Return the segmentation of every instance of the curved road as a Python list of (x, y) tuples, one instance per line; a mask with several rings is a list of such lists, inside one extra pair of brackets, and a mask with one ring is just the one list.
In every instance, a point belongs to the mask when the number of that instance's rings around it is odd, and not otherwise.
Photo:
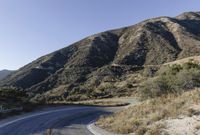
[(53, 132), (53, 135), (91, 135), (93, 134), (88, 131), (87, 126), (91, 121), (93, 121), (101, 115), (104, 114), (111, 113), (120, 109), (122, 108), (120, 107), (96, 107), (72, 106), (69, 106), (65, 107), (60, 107), (50, 108), (39, 112), (35, 112), (27, 114), (13, 118), (5, 119), (7, 120), (0, 121), (0, 135), (42, 135), (46, 134), (48, 128), (53, 130), (48, 130), (48, 132)]

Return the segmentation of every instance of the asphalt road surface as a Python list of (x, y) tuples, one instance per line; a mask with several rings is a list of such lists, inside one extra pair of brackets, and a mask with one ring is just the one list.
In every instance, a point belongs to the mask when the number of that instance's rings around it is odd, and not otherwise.
[(103, 114), (108, 114), (118, 110), (122, 108), (118, 107), (94, 107), (72, 106), (68, 106), (66, 107), (62, 107), (52, 108), (48, 110), (37, 112), (30, 113), (25, 115), (14, 117), (16, 118), (10, 118), (3, 121), (0, 121), (0, 135), (46, 135), (47, 132), (52, 132), (53, 135), (91, 135), (93, 134), (88, 131), (87, 126), (91, 121), (93, 121)]

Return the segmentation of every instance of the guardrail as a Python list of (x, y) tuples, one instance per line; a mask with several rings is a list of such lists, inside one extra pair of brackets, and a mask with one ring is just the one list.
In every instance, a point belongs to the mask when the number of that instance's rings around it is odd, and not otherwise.
[(23, 107), (16, 107), (18, 108), (5, 109), (0, 109), (0, 113), (7, 113), (15, 111), (22, 111), (23, 109)]

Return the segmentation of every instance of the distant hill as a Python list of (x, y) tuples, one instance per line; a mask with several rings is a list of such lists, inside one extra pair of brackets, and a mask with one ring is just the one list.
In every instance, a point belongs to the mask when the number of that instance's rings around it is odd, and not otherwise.
[(4, 78), (9, 75), (9, 74), (13, 72), (14, 71), (8, 70), (0, 70), (0, 80)]
[(174, 18), (166, 17), (160, 17), (146, 20), (142, 22), (132, 26), (104, 32), (90, 36), (69, 46), (42, 57), (28, 64), (4, 79), (0, 82), (0, 86), (10, 86), (19, 87), (31, 93), (36, 99), (48, 101), (61, 100), (82, 100), (86, 99), (128, 95), (136, 89), (138, 84), (142, 79), (141, 70), (148, 65), (158, 65), (193, 56), (200, 56), (200, 12), (186, 12)]

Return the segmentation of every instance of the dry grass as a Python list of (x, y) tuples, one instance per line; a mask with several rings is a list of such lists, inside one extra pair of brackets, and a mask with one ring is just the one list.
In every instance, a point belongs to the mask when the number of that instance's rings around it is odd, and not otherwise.
[(93, 100), (77, 101), (71, 101), (73, 102), (67, 101), (57, 101), (47, 103), (49, 104), (53, 104), (57, 105), (61, 104), (66, 105), (81, 105), (96, 106), (104, 106), (108, 107), (121, 106), (125, 106), (131, 104), (127, 101), (122, 99), (116, 98), (109, 98), (105, 99), (99, 99)]
[(74, 102), (74, 104), (88, 105), (97, 106), (125, 106), (129, 104), (129, 103), (117, 101), (110, 101), (96, 100), (89, 100), (91, 101), (86, 101)]
[(180, 115), (185, 115), (190, 116), (196, 114), (200, 112), (200, 106), (199, 108), (200, 102), (200, 89), (190, 91), (186, 92), (181, 95), (173, 95), (173, 94), (165, 96), (147, 100), (143, 102), (142, 103), (121, 111), (109, 116), (103, 116), (95, 123), (99, 126), (113, 132), (125, 134), (134, 132), (137, 134), (135, 135), (140, 135), (145, 133), (152, 134), (161, 134), (159, 133), (163, 130), (160, 130), (165, 127), (163, 125), (157, 126), (155, 126), (155, 123), (161, 120), (178, 117)]
[(163, 64), (166, 65), (170, 65), (177, 64), (181, 64), (185, 63), (189, 61), (195, 61), (200, 62), (200, 56), (191, 56), (193, 57), (189, 57), (182, 59), (171, 62)]
[[(151, 126), (148, 127), (148, 129), (146, 133), (148, 135), (162, 135), (160, 134), (165, 135), (169, 135), (167, 133), (162, 130), (163, 128), (164, 130), (165, 126), (163, 123), (158, 123), (156, 124), (155, 124)], [(145, 134), (140, 134), (143, 135)]]

